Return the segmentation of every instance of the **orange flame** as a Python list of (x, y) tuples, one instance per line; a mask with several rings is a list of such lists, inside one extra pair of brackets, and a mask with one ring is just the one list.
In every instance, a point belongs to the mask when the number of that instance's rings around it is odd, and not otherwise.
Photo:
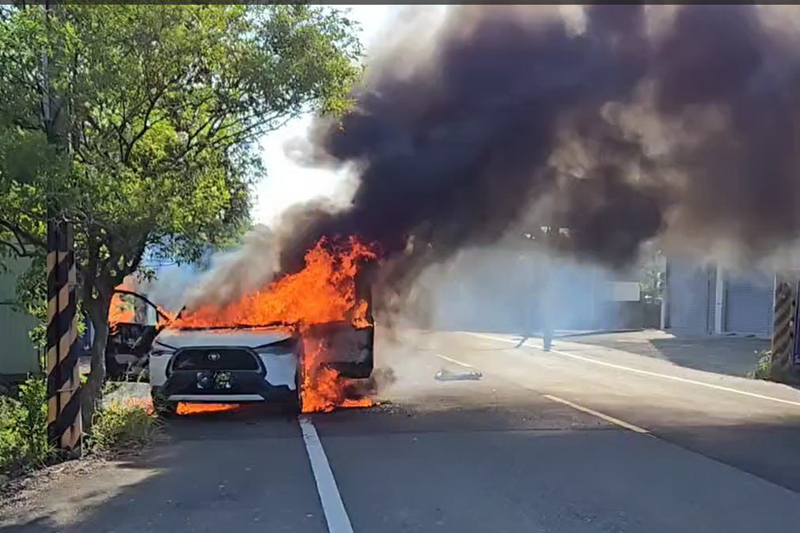
[[(377, 258), (373, 248), (351, 236), (342, 246), (334, 246), (322, 238), (305, 256), (305, 267), (297, 273), (284, 276), (256, 292), (248, 294), (220, 309), (211, 305), (202, 306), (183, 315), (171, 324), (176, 327), (241, 327), (260, 326), (277, 323), (297, 325), (303, 333), (310, 325), (347, 321), (358, 327), (370, 326), (367, 302), (356, 300), (355, 279), (361, 261)], [(365, 407), (373, 404), (369, 398), (348, 398), (344, 381), (335, 370), (320, 366), (319, 361), (324, 360), (324, 346), (304, 338), (303, 376), (300, 390), (303, 412), (330, 411), (337, 407)]]
[(291, 274), (271, 283), (261, 290), (244, 296), (221, 309), (207, 304), (182, 316), (172, 324), (177, 327), (227, 327), (258, 326), (278, 323), (306, 325), (348, 320), (354, 321), (363, 318), (354, 316), (354, 311), (366, 312), (366, 305), (356, 306), (354, 281), (359, 262), (364, 259), (372, 259), (377, 256), (370, 248), (352, 236), (344, 247), (330, 251), (326, 240), (322, 239), (305, 255), (305, 268), (299, 272)]
[[(122, 293), (114, 293), (111, 300), (109, 308), (108, 323), (112, 332), (116, 329), (117, 324), (122, 323), (137, 323), (136, 308), (136, 297)], [(170, 323), (175, 320), (176, 314), (152, 303), (156, 308), (158, 316), (158, 320), (163, 320)], [(137, 291), (127, 279), (115, 287), (115, 290), (125, 290), (135, 292)]]
[(303, 376), (301, 390), (301, 401), (302, 411), (306, 413), (315, 412), (330, 412), (337, 408), (369, 407), (374, 404), (370, 397), (349, 397), (347, 393), (346, 384), (336, 370), (320, 365), (323, 358), (324, 348), (322, 343), (317, 340), (306, 339), (304, 343), (304, 352)]
[[(193, 403), (179, 402), (176, 411), (178, 415), (190, 415), (232, 411), (239, 409), (240, 404)], [(156, 413), (155, 412), (152, 402), (149, 398), (138, 398), (131, 397), (123, 399), (122, 405), (126, 408), (131, 409), (141, 409), (150, 414)]]
[[(112, 297), (109, 309), (108, 323), (112, 330), (113, 330), (118, 323), (133, 323), (135, 320), (135, 306), (124, 299), (122, 294), (115, 293)], [(126, 284), (122, 284), (117, 287), (117, 289), (127, 289)]]
[(240, 404), (226, 404), (204, 403), (190, 403), (180, 402), (177, 407), (176, 411), (178, 415), (192, 415), (213, 413), (234, 411), (240, 408)]

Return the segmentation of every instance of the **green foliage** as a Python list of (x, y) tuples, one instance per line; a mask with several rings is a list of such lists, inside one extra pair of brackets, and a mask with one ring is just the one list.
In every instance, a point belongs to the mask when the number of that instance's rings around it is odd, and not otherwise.
[(663, 297), (664, 288), (663, 284), (665, 264), (663, 255), (659, 250), (655, 249), (650, 246), (645, 247), (642, 254), (643, 264), (639, 271), (639, 277), (642, 296), (645, 300), (656, 301), (660, 301)]
[[(15, 10), (0, 23), (0, 102), (0, 180), (3, 214), (23, 242), (43, 241), (46, 204), (57, 200), (64, 216), (74, 222), (81, 264), (97, 263), (118, 279), (137, 268), (146, 246), (158, 254), (195, 259), (207, 245), (223, 241), (246, 226), (250, 183), (261, 170), (250, 144), (259, 136), (313, 106), (328, 114), (342, 111), (349, 105), (348, 89), (360, 72), (354, 63), (361, 53), (350, 21), (335, 11), (306, 6), (90, 6), (59, 6), (48, 20), (39, 7)], [(49, 123), (41, 118), (43, 95), (39, 78), (44, 51), (51, 52), (47, 72), (57, 100), (53, 103), (55, 119)]]
[(27, 470), (41, 466), (52, 456), (53, 450), (47, 440), (47, 417), (46, 386), (43, 378), (28, 378), (19, 388), (17, 398), (6, 396), (0, 397), (0, 472), (15, 472)]
[(335, 115), (350, 106), (349, 89), (361, 72), (357, 64), (361, 52), (352, 22), (336, 10), (305, 5), (257, 6), (221, 5), (56, 5), (48, 14), (39, 6), (0, 9), (0, 265), (7, 254), (36, 258), (29, 275), (20, 280), (20, 305), (41, 318), (45, 312), (43, 253), (47, 216), (73, 223), (82, 304), (97, 328), (105, 323), (113, 289), (128, 273), (147, 273), (142, 263), (145, 253), (192, 262), (210, 248), (227, 245), (249, 226), (250, 192), (254, 179), (262, 173), (254, 141), (293, 117), (311, 110)]
[(764, 350), (759, 354), (759, 358), (756, 364), (756, 367), (750, 377), (757, 379), (766, 380), (770, 379), (770, 375), (772, 360), (772, 350)]
[(161, 430), (161, 422), (148, 405), (128, 404), (120, 402), (113, 402), (97, 411), (92, 428), (91, 447), (94, 451), (103, 452), (119, 451), (148, 444)]
[[(248, 225), (249, 192), (253, 178), (261, 172), (252, 144), (261, 134), (314, 107), (330, 114), (347, 108), (349, 87), (360, 73), (355, 62), (361, 53), (350, 21), (334, 10), (305, 6), (205, 6), (61, 5), (48, 18), (39, 6), (10, 10), (0, 20), (0, 215), (5, 224), (3, 242), (20, 250), (43, 242), (46, 206), (53, 200), (75, 227), (78, 256), (86, 281), (114, 283), (139, 268), (145, 248), (164, 256), (194, 259), (208, 246), (225, 241)], [(42, 119), (42, 53), (49, 53), (47, 72), (53, 96), (53, 121)]]

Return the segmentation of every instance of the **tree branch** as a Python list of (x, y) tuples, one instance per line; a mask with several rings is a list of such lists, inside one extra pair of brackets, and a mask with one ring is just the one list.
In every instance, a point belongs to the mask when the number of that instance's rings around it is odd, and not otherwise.
[(166, 85), (150, 100), (143, 119), (143, 125), (139, 132), (128, 142), (123, 156), (122, 162), (127, 164), (131, 153), (136, 142), (140, 140), (153, 125), (148, 123), (151, 115), (157, 103), (166, 91)]
[(29, 253), (24, 247), (23, 243), (16, 243), (6, 240), (0, 239), (0, 246), (4, 246), (11, 249), (15, 256), (20, 258), (25, 257), (31, 257), (33, 253)]
[(36, 237), (32, 234), (17, 225), (2, 219), (0, 219), (0, 226), (4, 227), (13, 233), (16, 239), (23, 247), (27, 243), (45, 249), (46, 245), (45, 241)]

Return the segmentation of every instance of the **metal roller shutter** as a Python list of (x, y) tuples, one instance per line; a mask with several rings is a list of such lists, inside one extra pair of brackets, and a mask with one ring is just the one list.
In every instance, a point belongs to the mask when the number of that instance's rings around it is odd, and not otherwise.
[(669, 318), (670, 329), (692, 333), (710, 333), (712, 322), (709, 321), (710, 311), (711, 278), (707, 267), (687, 262), (670, 261), (667, 281)]
[(766, 337), (772, 334), (772, 313), (774, 285), (772, 276), (763, 274), (749, 273), (730, 276), (726, 283), (725, 304), (725, 331), (740, 334), (751, 334)]

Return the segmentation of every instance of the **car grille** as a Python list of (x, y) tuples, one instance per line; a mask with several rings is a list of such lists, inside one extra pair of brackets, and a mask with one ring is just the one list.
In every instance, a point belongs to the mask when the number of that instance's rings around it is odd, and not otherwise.
[(255, 356), (249, 350), (233, 348), (205, 348), (199, 349), (194, 348), (182, 350), (176, 354), (172, 364), (172, 371), (222, 370), (246, 370), (255, 371), (260, 370), (260, 366)]

